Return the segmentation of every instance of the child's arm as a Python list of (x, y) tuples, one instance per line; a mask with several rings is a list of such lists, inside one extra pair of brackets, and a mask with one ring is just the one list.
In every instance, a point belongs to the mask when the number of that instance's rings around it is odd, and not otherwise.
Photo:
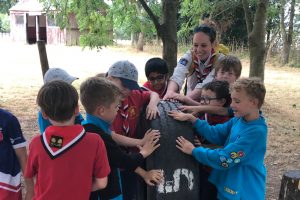
[(214, 106), (206, 105), (200, 105), (196, 106), (181, 106), (178, 108), (182, 111), (184, 111), (196, 113), (206, 113), (220, 115), (224, 116), (228, 116), (230, 114), (229, 112), (229, 108), (227, 107)]
[(184, 113), (179, 111), (172, 110), (174, 111), (171, 111), (167, 114), (177, 120), (182, 121), (188, 121), (192, 123), (193, 123), (198, 119), (193, 115), (188, 113)]
[(223, 146), (229, 133), (230, 133), (230, 129), (232, 125), (232, 120), (229, 121), (223, 124), (219, 124), (215, 126), (210, 126), (207, 121), (203, 120), (200, 120), (193, 115), (188, 113), (184, 113), (176, 111), (171, 111), (170, 110), (169, 115), (170, 116), (177, 120), (182, 121), (189, 121), (193, 123), (197, 133), (204, 137), (206, 139), (211, 143)]
[(195, 88), (194, 90), (190, 92), (187, 96), (192, 99), (196, 101), (201, 97), (202, 89), (200, 88)]
[(33, 178), (24, 178), (25, 183), (26, 187), (26, 189), (25, 200), (32, 200), (32, 199), (34, 195), (34, 182)]
[(146, 119), (147, 119), (151, 120), (156, 118), (157, 115), (159, 115), (158, 107), (157, 106), (160, 100), (160, 99), (159, 95), (155, 92), (152, 92), (151, 90), (150, 95), (150, 100), (146, 109)]
[(104, 134), (100, 137), (104, 140), (107, 151), (107, 155), (109, 159), (109, 163), (112, 168), (120, 168), (134, 171), (138, 166), (142, 165), (143, 162), (145, 157), (146, 157), (157, 148), (158, 148), (159, 144), (157, 144), (158, 140), (154, 141), (148, 142), (140, 149), (140, 153), (135, 153), (129, 154), (122, 150), (116, 142), (112, 139), (110, 135), (106, 134)]
[(191, 153), (196, 159), (198, 161), (215, 169), (222, 170), (227, 170), (235, 166), (240, 165), (247, 165), (252, 166), (258, 165), (263, 163), (264, 156), (266, 148), (267, 129), (264, 127), (260, 127), (258, 128), (253, 128), (245, 130), (238, 130), (239, 136), (235, 140), (228, 143), (224, 148), (212, 149), (201, 147), (193, 148), (191, 152), (190, 145), (184, 138), (177, 142), (180, 147), (179, 149), (184, 152), (189, 154)]
[(15, 149), (15, 152), (18, 159), (19, 163), (21, 167), (22, 173), (24, 174), (25, 172), (27, 160), (27, 154), (26, 147), (23, 147)]
[(163, 100), (172, 99), (177, 95), (178, 95), (179, 86), (178, 85), (175, 81), (169, 80), (168, 85), (167, 91), (164, 97), (163, 96)]
[(183, 94), (179, 94), (173, 98), (187, 105), (196, 106), (201, 105), (200, 103), (194, 100), (188, 96), (184, 96)]
[(102, 189), (104, 189), (107, 185), (107, 179), (108, 181), (107, 177), (103, 177), (105, 178), (93, 178), (92, 187), (92, 191), (96, 191)]
[(139, 174), (149, 186), (155, 186), (153, 185), (158, 184), (162, 181), (163, 177), (161, 171), (162, 170), (154, 170), (146, 171), (140, 167), (138, 167), (137, 169), (136, 167), (135, 173)]
[(136, 139), (121, 135), (114, 132), (112, 132), (112, 139), (118, 144), (122, 146), (131, 147), (135, 147), (138, 145), (143, 146), (147, 141), (151, 140), (151, 141), (155, 139), (160, 137), (160, 134), (158, 130), (153, 130), (149, 129), (145, 134), (143, 138), (144, 139)]

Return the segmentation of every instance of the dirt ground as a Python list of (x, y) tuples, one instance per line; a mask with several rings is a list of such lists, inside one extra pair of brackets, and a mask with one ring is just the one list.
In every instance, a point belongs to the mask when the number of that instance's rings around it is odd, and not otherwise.
[[(300, 122), (299, 118), (300, 114), (300, 69), (276, 67), (276, 64), (267, 63), (265, 73), (265, 82), (267, 90), (266, 100), (262, 110), (267, 119), (269, 129), (268, 136), (268, 146), (265, 161), (268, 170), (267, 183), (267, 200), (277, 199), (279, 192), (281, 179), (284, 172), (289, 170), (300, 169)], [(9, 110), (15, 114), (19, 119), (24, 133), (29, 142), (34, 135), (38, 134), (37, 119), (37, 113), (38, 109), (35, 103), (36, 94), (39, 88), (43, 83), (38, 52), (36, 45), (26, 45), (18, 43), (12, 43), (0, 37), (0, 106)], [(109, 66), (114, 62), (121, 59), (127, 59), (134, 63), (139, 69), (139, 82), (142, 84), (146, 79), (143, 71), (145, 62), (150, 58), (154, 56), (161, 56), (142, 52), (138, 52), (132, 49), (111, 47), (103, 49), (99, 52), (87, 49), (83, 50), (79, 47), (71, 47), (48, 45), (47, 47), (48, 58), (50, 67), (59, 67), (63, 68), (73, 75), (79, 77), (79, 80), (75, 81), (74, 85), (78, 88), (80, 84), (86, 77), (94, 75), (101, 72), (106, 72)], [(243, 71), (242, 76), (247, 76), (249, 71), (249, 60), (243, 60)]]

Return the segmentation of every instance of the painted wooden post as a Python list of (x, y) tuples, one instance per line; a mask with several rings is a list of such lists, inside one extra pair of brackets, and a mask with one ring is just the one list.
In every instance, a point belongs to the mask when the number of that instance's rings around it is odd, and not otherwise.
[(155, 187), (147, 187), (147, 200), (178, 200), (199, 199), (199, 166), (195, 159), (191, 156), (185, 154), (176, 148), (176, 140), (178, 136), (183, 136), (190, 141), (193, 142), (194, 136), (192, 125), (187, 122), (179, 122), (168, 116), (168, 112), (171, 110), (177, 110), (179, 105), (182, 104), (162, 100), (158, 106), (161, 116), (151, 121), (151, 128), (160, 130), (161, 134), (160, 140), (159, 142), (161, 146), (152, 154), (147, 159), (146, 164), (148, 170), (153, 169), (161, 169), (164, 176), (164, 181), (159, 185)]
[(279, 195), (279, 200), (299, 200), (300, 198), (300, 170), (295, 170), (291, 171), (288, 171), (283, 175), (281, 183), (281, 187)]
[(37, 43), (39, 53), (40, 61), (42, 72), (43, 78), (45, 74), (49, 68), (49, 66), (48, 62), (46, 49), (45, 45), (45, 41), (41, 40), (38, 40)]

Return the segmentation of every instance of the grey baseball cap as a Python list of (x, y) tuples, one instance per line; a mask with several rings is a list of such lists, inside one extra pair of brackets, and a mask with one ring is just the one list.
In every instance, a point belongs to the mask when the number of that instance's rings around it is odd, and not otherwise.
[(44, 83), (47, 83), (56, 80), (60, 80), (66, 82), (70, 84), (75, 80), (79, 78), (72, 76), (64, 70), (60, 68), (51, 68), (45, 73), (44, 78)]
[(116, 77), (120, 79), (122, 83), (123, 86), (131, 90), (139, 90), (140, 88), (137, 82), (138, 80), (138, 72), (134, 64), (126, 60), (121, 60), (123, 61), (118, 61), (113, 64), (109, 69), (107, 73), (108, 76)]

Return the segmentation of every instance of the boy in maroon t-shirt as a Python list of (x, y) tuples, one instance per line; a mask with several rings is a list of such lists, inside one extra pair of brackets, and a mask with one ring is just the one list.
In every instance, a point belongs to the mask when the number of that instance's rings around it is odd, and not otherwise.
[[(52, 125), (47, 128), (44, 133), (33, 138), (29, 147), (29, 155), (25, 174), (25, 178), (30, 182), (31, 187), (28, 188), (29, 192), (27, 199), (68, 199), (77, 200), (88, 199), (91, 191), (105, 188), (107, 183), (107, 177), (110, 171), (106, 150), (103, 140), (97, 135), (93, 133), (86, 133), (84, 129), (81, 125), (74, 125), (75, 117), (79, 113), (78, 100), (78, 94), (75, 88), (69, 84), (62, 81), (52, 81), (44, 85), (39, 91), (37, 98), (37, 103), (40, 107), (44, 118), (49, 119)], [(34, 176), (36, 178), (35, 185), (33, 180)]]

